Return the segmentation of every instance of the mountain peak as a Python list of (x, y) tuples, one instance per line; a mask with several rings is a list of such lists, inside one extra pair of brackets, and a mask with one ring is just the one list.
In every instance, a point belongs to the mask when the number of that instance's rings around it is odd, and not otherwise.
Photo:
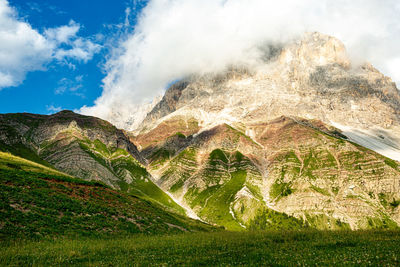
[(62, 110), (58, 112), (53, 115), (60, 114), (72, 114), (70, 113), (75, 114), (77, 114), (71, 110)]
[(314, 68), (318, 66), (333, 64), (337, 64), (345, 68), (349, 68), (351, 64), (345, 46), (341, 41), (334, 37), (316, 32), (305, 34), (302, 38), (290, 44), (285, 46), (279, 58), (280, 64), (296, 65), (300, 65), (303, 67), (309, 67)]
[[(258, 68), (248, 69), (241, 67), (232, 67), (223, 72), (190, 77), (171, 86), (160, 101), (148, 114), (137, 132), (150, 131), (163, 121), (172, 119), (176, 116), (193, 118), (197, 120), (201, 129), (208, 129), (224, 123), (232, 124), (243, 123), (245, 129), (247, 124), (269, 121), (281, 116), (316, 119), (328, 125), (339, 125), (356, 128), (362, 131), (377, 130), (388, 138), (400, 135), (400, 94), (392, 80), (382, 74), (369, 63), (358, 66), (351, 63), (343, 43), (334, 37), (315, 32), (306, 34), (301, 38), (274, 50), (278, 55), (265, 62)], [(400, 146), (400, 140), (390, 139)]]

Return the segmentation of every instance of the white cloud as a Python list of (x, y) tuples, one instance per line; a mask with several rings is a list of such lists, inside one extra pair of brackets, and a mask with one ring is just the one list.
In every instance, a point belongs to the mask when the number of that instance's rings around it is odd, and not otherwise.
[(3, 87), (9, 86), (13, 85), (14, 81), (13, 82), (13, 77), (9, 74), (0, 72), (0, 88)]
[(52, 28), (45, 30), (45, 34), (47, 38), (57, 43), (57, 44), (70, 43), (71, 39), (76, 38), (77, 33), (80, 29), (80, 25), (75, 22), (71, 20), (68, 25), (64, 25), (56, 28)]
[(93, 42), (89, 39), (85, 39), (77, 36), (77, 34), (81, 27), (79, 24), (71, 20), (69, 24), (55, 28), (47, 29), (45, 32), (45, 36), (52, 42), (59, 46), (63, 45), (67, 45), (69, 49), (59, 48), (55, 51), (53, 57), (60, 61), (68, 59), (74, 59), (80, 61), (86, 62), (90, 60), (96, 52), (97, 53), (101, 49), (100, 45)]
[(92, 59), (93, 55), (99, 51), (101, 47), (100, 45), (96, 44), (89, 40), (85, 40), (81, 38), (79, 38), (70, 43), (71, 47), (70, 49), (57, 49), (54, 54), (54, 57), (58, 60), (62, 61), (63, 60), (74, 59), (80, 61), (86, 62)]
[[(400, 90), (400, 55), (397, 55), (397, 57), (393, 56), (393, 58), (386, 60), (388, 61), (382, 62), (383, 67), (389, 71), (386, 72), (390, 74), (388, 75), (395, 81), (396, 81), (398, 87)], [(390, 55), (387, 56), (390, 57)]]
[(16, 16), (16, 12), (11, 8), (5, 0), (0, 0), (0, 88), (10, 86), (16, 86), (23, 80), (26, 72), (28, 71), (42, 69), (44, 63), (48, 61), (51, 57), (54, 46), (27, 23), (19, 21)]
[(0, 89), (5, 87), (16, 86), (22, 83), (27, 72), (38, 70), (44, 70), (47, 64), (55, 60), (73, 66), (72, 60), (86, 62), (92, 58), (99, 50), (101, 46), (88, 39), (76, 36), (81, 26), (72, 21), (67, 25), (56, 28), (44, 30), (44, 35), (32, 28), (30, 24), (19, 18), (15, 9), (10, 6), (7, 0), (0, 0)]
[(49, 106), (46, 106), (47, 111), (49, 111), (49, 114), (53, 114), (58, 112), (62, 110), (62, 107), (51, 105), (47, 105)]
[(112, 121), (122, 128), (123, 122), (133, 115), (137, 105), (149, 100), (160, 93), (169, 82), (193, 73), (200, 73), (223, 69), (226, 65), (244, 62), (255, 62), (258, 58), (260, 45), (271, 42), (282, 42), (302, 34), (306, 31), (317, 31), (335, 36), (344, 41), (354, 59), (369, 60), (382, 71), (400, 81), (399, 62), (390, 59), (400, 57), (400, 8), (397, 0), (339, 0), (335, 1), (325, 0), (212, 0), (151, 0), (140, 16), (134, 32), (122, 39), (120, 46), (115, 49), (106, 65), (107, 77), (103, 80), (104, 84), (102, 96), (97, 99), (93, 107), (82, 107), (81, 112), (102, 117)]
[(75, 95), (83, 97), (84, 95), (78, 91), (79, 89), (83, 88), (83, 75), (79, 75), (72, 79), (65, 78), (65, 77), (58, 81), (58, 86), (55, 90), (55, 94), (61, 95), (65, 93), (65, 92), (69, 92)]

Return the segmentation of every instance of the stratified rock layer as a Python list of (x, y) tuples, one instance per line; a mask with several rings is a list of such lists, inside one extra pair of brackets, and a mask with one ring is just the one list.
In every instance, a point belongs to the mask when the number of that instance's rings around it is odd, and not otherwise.
[(302, 39), (278, 48), (265, 62), (256, 68), (231, 68), (224, 73), (190, 77), (179, 82), (167, 90), (164, 97), (147, 116), (140, 128), (136, 130), (134, 140), (149, 163), (148, 169), (163, 189), (171, 193), (184, 205), (191, 208), (201, 219), (233, 229), (250, 228), (260, 224), (261, 216), (277, 216), (283, 212), (319, 229), (393, 227), (399, 224), (400, 177), (398, 161), (400, 157), (400, 95), (394, 83), (370, 65), (353, 66), (342, 43), (335, 38), (317, 33), (305, 34)]
[(131, 143), (125, 132), (116, 128), (109, 123), (98, 118), (79, 115), (69, 111), (63, 111), (50, 116), (30, 114), (6, 114), (0, 115), (0, 149), (59, 170), (71, 175), (88, 180), (95, 180), (100, 181), (114, 188), (156, 201), (167, 207), (184, 214), (184, 210), (157, 186), (153, 182), (151, 176), (142, 164), (146, 161), (140, 155), (135, 145)]

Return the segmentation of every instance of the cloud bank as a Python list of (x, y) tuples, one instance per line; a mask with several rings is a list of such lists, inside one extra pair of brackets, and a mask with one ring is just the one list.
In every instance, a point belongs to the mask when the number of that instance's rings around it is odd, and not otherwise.
[(81, 26), (77, 23), (72, 21), (67, 25), (56, 28), (48, 29), (41, 33), (31, 27), (31, 25), (19, 18), (15, 9), (11, 7), (6, 0), (0, 0), (0, 90), (5, 87), (16, 86), (22, 83), (27, 72), (38, 70), (44, 70), (47, 63), (54, 61), (74, 67), (72, 60), (85, 62), (89, 60), (100, 50), (100, 46), (90, 40), (77, 36), (78, 32)]
[(370, 61), (379, 69), (400, 83), (400, 3), (396, 0), (336, 0), (282, 0), (278, 1), (264, 0), (150, 0), (140, 15), (134, 30), (120, 42), (105, 65), (107, 75), (104, 80), (103, 92), (92, 107), (82, 107), (81, 113), (99, 116), (115, 123), (120, 127), (127, 127), (126, 121), (135, 124), (145, 112), (138, 107), (161, 93), (167, 84), (186, 75), (222, 70), (228, 65), (255, 62), (260, 55), (259, 46), (266, 43), (284, 42), (308, 31), (317, 31), (337, 37), (344, 42), (350, 53), (356, 59)]

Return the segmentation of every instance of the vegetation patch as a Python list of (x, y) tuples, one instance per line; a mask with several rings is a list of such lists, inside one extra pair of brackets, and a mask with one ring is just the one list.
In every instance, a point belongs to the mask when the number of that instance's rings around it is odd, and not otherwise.
[(173, 193), (177, 192), (180, 188), (181, 189), (184, 184), (185, 183), (181, 180), (180, 180), (172, 186), (169, 191)]
[(150, 167), (155, 170), (159, 168), (168, 160), (169, 160), (172, 155), (172, 154), (169, 150), (165, 149), (162, 148), (155, 151), (150, 157)]
[(392, 207), (393, 208), (397, 208), (400, 204), (400, 199), (398, 200), (393, 199), (392, 203), (391, 201), (390, 204)]
[[(63, 175), (45, 167), (26, 171), (23, 167), (11, 169), (0, 164), (0, 240), (53, 238), (58, 237), (68, 237), (72, 238), (121, 236), (137, 233), (156, 234), (174, 232), (213, 230), (212, 227), (197, 221), (192, 220), (180, 215), (166, 211), (164, 207), (152, 201), (115, 191), (99, 182), (89, 182)], [(13, 165), (19, 165), (19, 161), (14, 161)]]
[(2, 244), (0, 252), (0, 266), (64, 266), (68, 265), (91, 266), (299, 266), (400, 266), (400, 260), (400, 231), (361, 231), (357, 232), (343, 231), (321, 232), (309, 231), (223, 232), (203, 233), (189, 233), (176, 235), (146, 236), (128, 236), (117, 238), (100, 239), (94, 238), (72, 239), (63, 239), (35, 242), (15, 242)]
[(225, 226), (227, 229), (234, 230), (244, 230), (235, 219), (230, 212), (230, 206), (233, 201), (236, 194), (243, 186), (246, 180), (247, 172), (242, 170), (240, 170), (235, 172), (231, 173), (231, 179), (221, 186), (217, 188), (207, 200), (204, 207), (200, 210), (199, 214), (202, 218), (206, 218), (216, 224)]
[(220, 161), (221, 162), (226, 164), (229, 161), (224, 152), (220, 149), (215, 149), (210, 153), (209, 160), (209, 164), (213, 166), (217, 165)]
[(294, 190), (291, 187), (291, 183), (277, 182), (275, 182), (271, 187), (270, 192), (270, 196), (274, 199), (279, 199), (279, 198), (288, 196), (293, 193)]
[(26, 159), (40, 164), (48, 167), (53, 168), (51, 164), (46, 161), (42, 159), (31, 149), (20, 143), (13, 144), (12, 146), (8, 145), (5, 144), (0, 141), (0, 151), (7, 152), (8, 152), (16, 156), (18, 156)]
[(185, 139), (186, 137), (183, 133), (179, 132), (175, 133), (175, 136), (181, 138)]
[(322, 188), (312, 185), (311, 188), (315, 191), (323, 195), (327, 196), (331, 196), (331, 194), (326, 190)]
[(307, 222), (310, 227), (313, 228), (320, 230), (349, 230), (351, 229), (349, 224), (341, 221), (340, 219), (334, 218), (325, 214), (311, 214), (307, 213), (305, 214), (306, 220)]
[(380, 203), (383, 205), (381, 206), (387, 207), (389, 203), (388, 204), (387, 197), (384, 193), (379, 193), (378, 195)]
[(302, 220), (288, 215), (284, 213), (282, 213), (269, 209), (265, 208), (258, 212), (254, 219), (250, 220), (248, 229), (253, 231), (258, 230), (296, 230), (308, 228), (307, 223)]
[(380, 217), (368, 217), (367, 219), (368, 225), (368, 229), (395, 229), (399, 230), (399, 227), (396, 222), (395, 222), (387, 216), (383, 215)]
[(386, 157), (384, 161), (386, 164), (387, 165), (396, 170), (398, 170), (398, 163), (395, 161), (391, 159), (387, 158)]

